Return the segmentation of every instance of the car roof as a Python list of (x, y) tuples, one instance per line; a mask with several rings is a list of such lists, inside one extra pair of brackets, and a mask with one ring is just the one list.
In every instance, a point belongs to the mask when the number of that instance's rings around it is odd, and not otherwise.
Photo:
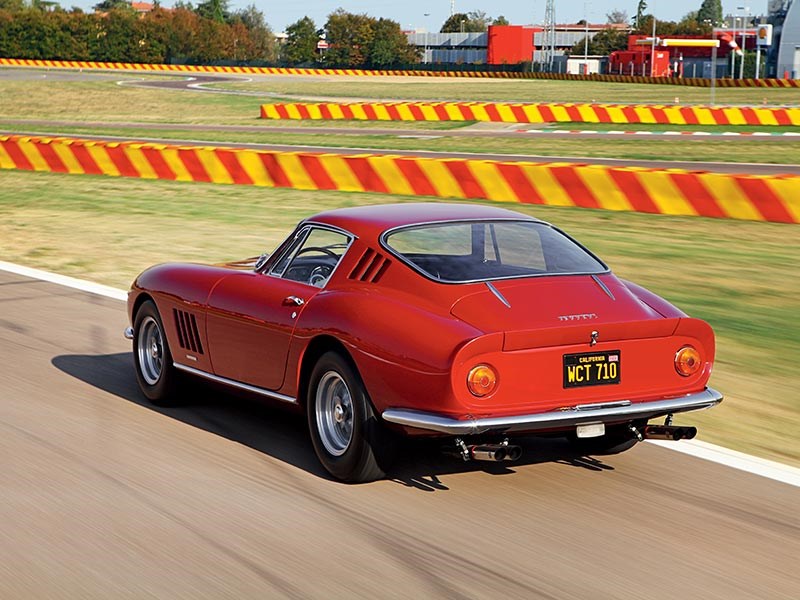
[(512, 219), (539, 222), (539, 220), (524, 214), (505, 209), (473, 203), (412, 203), (377, 205), (336, 209), (316, 214), (305, 221), (326, 224), (346, 230), (358, 236), (377, 237), (385, 231), (397, 227), (447, 221)]

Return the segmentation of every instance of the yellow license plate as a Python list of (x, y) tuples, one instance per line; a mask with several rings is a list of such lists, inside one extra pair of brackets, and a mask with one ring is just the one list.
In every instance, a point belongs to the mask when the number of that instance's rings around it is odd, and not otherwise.
[(569, 354), (563, 355), (563, 387), (567, 388), (600, 385), (619, 384), (621, 372), (621, 354), (619, 350), (597, 352)]

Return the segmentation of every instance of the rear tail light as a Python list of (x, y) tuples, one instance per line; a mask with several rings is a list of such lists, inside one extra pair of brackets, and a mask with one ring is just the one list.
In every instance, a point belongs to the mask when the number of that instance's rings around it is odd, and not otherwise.
[(497, 373), (488, 365), (482, 364), (476, 366), (470, 370), (467, 379), (467, 385), (471, 393), (478, 397), (486, 396), (492, 393), (496, 388), (498, 381)]
[(700, 354), (698, 350), (691, 346), (683, 346), (676, 354), (675, 359), (675, 367), (678, 373), (683, 376), (688, 377), (698, 372), (702, 365)]

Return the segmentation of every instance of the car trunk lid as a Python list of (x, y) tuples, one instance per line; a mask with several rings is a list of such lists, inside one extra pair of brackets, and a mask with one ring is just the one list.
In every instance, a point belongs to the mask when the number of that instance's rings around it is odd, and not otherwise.
[(484, 289), (459, 299), (451, 308), (451, 313), (456, 317), (486, 332), (504, 332), (503, 350), (509, 351), (532, 348), (591, 342), (593, 332), (597, 332), (596, 339), (606, 341), (667, 336), (672, 334), (680, 319), (666, 319), (659, 313), (641, 301), (612, 274), (598, 275), (582, 275), (554, 276), (490, 282), (486, 283)]

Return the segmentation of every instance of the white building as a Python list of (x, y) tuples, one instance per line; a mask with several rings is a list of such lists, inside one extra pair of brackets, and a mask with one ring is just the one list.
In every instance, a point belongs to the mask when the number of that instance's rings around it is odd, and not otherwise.
[(790, 78), (796, 79), (800, 78), (800, 0), (770, 0), (768, 21), (774, 25), (773, 45), (769, 55), (770, 71), (767, 76), (783, 78), (785, 73)]

